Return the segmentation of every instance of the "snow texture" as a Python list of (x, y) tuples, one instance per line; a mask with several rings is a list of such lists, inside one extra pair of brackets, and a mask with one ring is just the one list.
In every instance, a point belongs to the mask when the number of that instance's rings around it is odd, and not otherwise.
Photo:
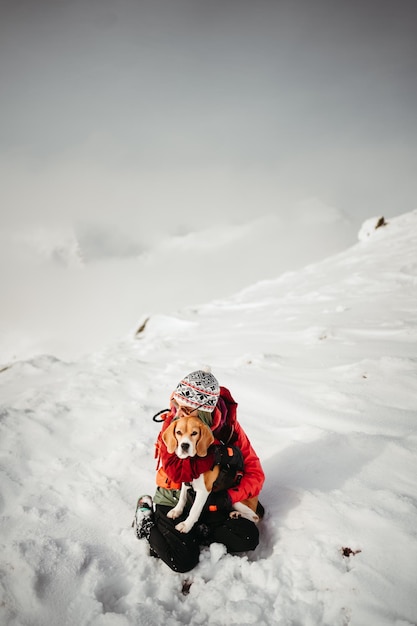
[[(150, 626), (255, 624), (259, 626), (410, 626), (417, 623), (417, 432), (417, 211), (389, 220), (385, 227), (371, 230), (354, 247), (303, 270), (260, 282), (234, 296), (169, 315), (153, 315), (137, 336), (128, 336), (80, 360), (68, 362), (46, 355), (1, 366), (0, 623), (5, 626)], [(260, 525), (261, 540), (258, 549), (242, 556), (228, 555), (219, 543), (203, 549), (199, 565), (189, 574), (177, 574), (149, 555), (146, 541), (137, 541), (131, 526), (137, 496), (154, 491), (154, 444), (159, 428), (151, 416), (166, 406), (171, 391), (183, 375), (208, 363), (221, 384), (229, 388), (239, 404), (239, 417), (263, 463), (267, 478), (261, 497), (267, 515)], [(186, 596), (180, 592), (186, 581), (193, 581)]]

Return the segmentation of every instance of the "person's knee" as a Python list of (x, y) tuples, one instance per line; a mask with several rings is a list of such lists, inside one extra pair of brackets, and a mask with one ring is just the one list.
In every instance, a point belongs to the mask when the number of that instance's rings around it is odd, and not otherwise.
[(244, 547), (242, 551), (255, 550), (259, 543), (259, 531), (258, 527), (255, 523), (251, 521), (246, 519), (241, 518), (238, 520), (239, 526), (237, 534), (242, 543)]
[(178, 538), (176, 533), (168, 534), (164, 528), (162, 533), (159, 527), (155, 526), (150, 533), (149, 542), (152, 553), (159, 558), (172, 570), (179, 573), (184, 573), (190, 571), (198, 564), (200, 551), (198, 545), (193, 541), (187, 542)]
[(256, 548), (259, 544), (259, 530), (257, 526), (252, 522), (248, 522), (252, 525), (251, 532), (248, 532), (247, 539), (249, 547), (248, 546), (247, 550), (255, 550)]
[(188, 572), (192, 570), (196, 567), (199, 562), (199, 555), (197, 558), (189, 559), (191, 558), (181, 559), (177, 559), (167, 563), (168, 566), (174, 571), (178, 573), (184, 573)]
[(229, 552), (244, 552), (253, 550), (259, 545), (259, 530), (256, 524), (244, 518), (240, 518), (236, 519), (229, 519), (224, 525), (220, 526), (213, 532), (213, 540), (224, 544)]

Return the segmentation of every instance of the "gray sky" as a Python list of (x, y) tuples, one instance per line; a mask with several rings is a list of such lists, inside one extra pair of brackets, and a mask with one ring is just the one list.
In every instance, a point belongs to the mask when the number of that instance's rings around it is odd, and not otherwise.
[(143, 240), (162, 230), (184, 233), (216, 220), (241, 222), (252, 216), (280, 212), (287, 214), (293, 204), (311, 197), (354, 217), (356, 222), (378, 213), (401, 214), (416, 207), (417, 82), (416, 77), (417, 43), (416, 28), (417, 6), (416, 0), (274, 0), (267, 1), (139, 0), (1, 0), (0, 65), (2, 122), (0, 140), (1, 214), (5, 224), (77, 222), (83, 231), (117, 221), (140, 228)]

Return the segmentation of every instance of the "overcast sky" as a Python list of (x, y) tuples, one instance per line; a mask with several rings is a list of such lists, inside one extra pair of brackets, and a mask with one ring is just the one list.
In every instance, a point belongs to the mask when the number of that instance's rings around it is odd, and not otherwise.
[(0, 290), (4, 299), (0, 320), (1, 355), (8, 359), (43, 351), (67, 355), (72, 350), (94, 349), (134, 327), (148, 313), (170, 311), (228, 295), (245, 286), (299, 268), (354, 244), (362, 221), (375, 216), (393, 217), (416, 208), (417, 84), (417, 0), (0, 0)]
[(76, 0), (1, 0), (0, 38), (1, 124), (0, 146), (1, 212), (4, 224), (75, 223), (87, 230), (116, 221), (141, 229), (143, 241), (162, 230), (182, 233), (201, 228), (207, 223), (233, 221), (239, 223), (251, 217), (280, 212), (285, 215), (296, 203), (312, 197), (359, 220), (381, 213), (400, 214), (416, 207), (417, 74), (416, 0), (408, 0)]

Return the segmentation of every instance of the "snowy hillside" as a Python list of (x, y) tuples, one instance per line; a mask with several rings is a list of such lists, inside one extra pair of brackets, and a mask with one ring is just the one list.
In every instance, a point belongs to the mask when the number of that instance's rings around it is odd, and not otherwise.
[[(417, 529), (417, 211), (392, 219), (346, 251), (299, 271), (257, 284), (229, 298), (168, 315), (152, 315), (142, 331), (72, 364), (46, 355), (4, 367), (1, 372), (1, 500), (0, 623), (5, 626), (150, 626), (255, 624), (259, 626), (409, 626), (416, 623)], [(267, 477), (261, 500), (268, 512), (260, 525), (261, 541), (256, 551), (242, 557), (227, 555), (219, 543), (205, 549), (197, 568), (188, 575), (176, 574), (148, 555), (146, 543), (137, 541), (130, 526), (137, 496), (154, 490), (154, 442), (159, 431), (151, 416), (167, 405), (168, 396), (180, 377), (203, 364), (209, 364), (222, 385), (229, 387), (239, 404), (239, 417), (262, 461)], [(188, 595), (180, 594), (185, 577), (193, 581)]]
[[(0, 317), (0, 363), (31, 358), (40, 353), (46, 352), (64, 359), (77, 359), (119, 339), (124, 330), (134, 327), (139, 316), (160, 313), (169, 314), (173, 309), (225, 297), (262, 279), (273, 278), (285, 271), (297, 269), (342, 250), (355, 241), (356, 229), (350, 219), (343, 214), (317, 201), (310, 200), (298, 205), (284, 207), (287, 215), (258, 215), (256, 219), (233, 221), (225, 215), (223, 219), (201, 226), (171, 227), (171, 232), (155, 233), (148, 225), (129, 220), (106, 224), (102, 216), (91, 224), (37, 227), (31, 223), (0, 230), (0, 289), (4, 303)], [(183, 286), (180, 278), (185, 272), (191, 288)], [(166, 229), (165, 217), (159, 226)], [(201, 265), (206, 268), (201, 281)]]

